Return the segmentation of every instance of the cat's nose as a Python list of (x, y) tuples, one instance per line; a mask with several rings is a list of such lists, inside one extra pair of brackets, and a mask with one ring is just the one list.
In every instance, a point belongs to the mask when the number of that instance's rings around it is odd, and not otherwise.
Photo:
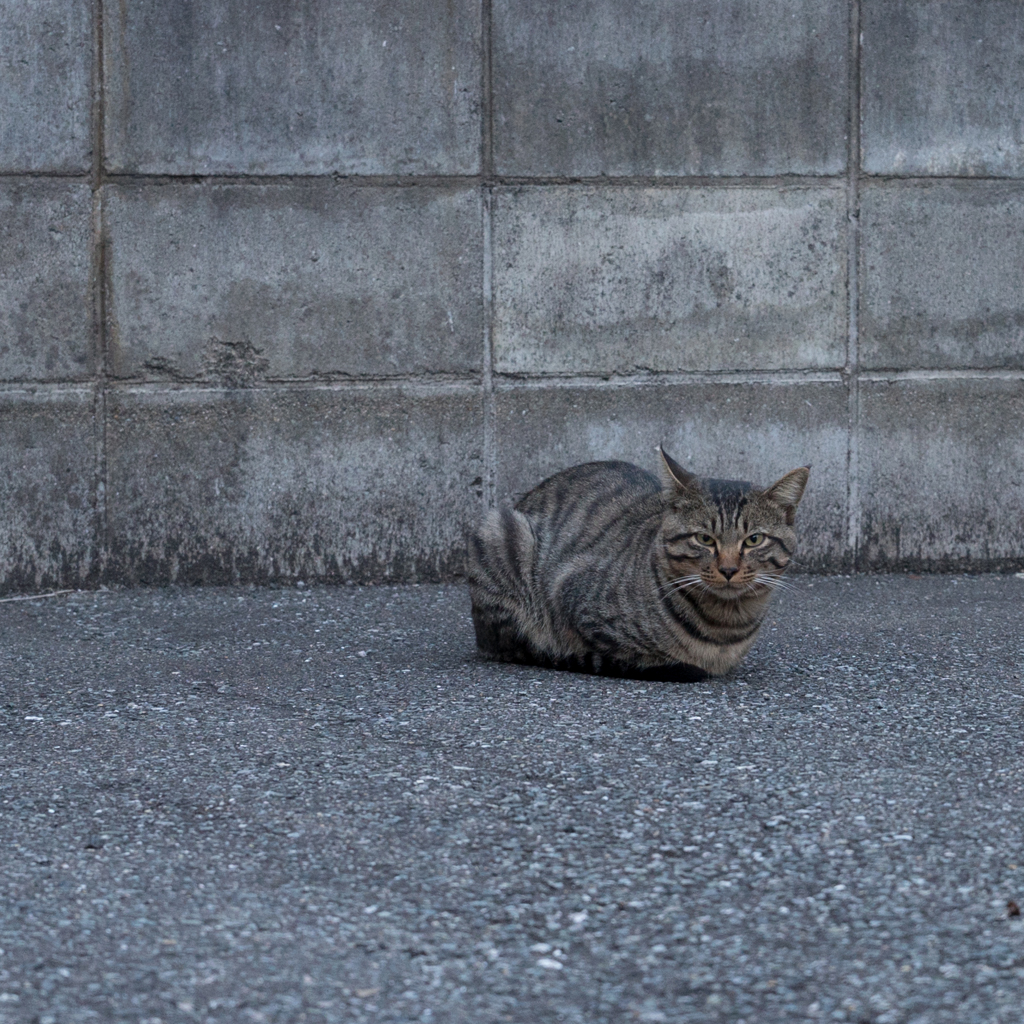
[(739, 571), (737, 567), (719, 567), (720, 574), (725, 577), (727, 581), (730, 581), (735, 574)]

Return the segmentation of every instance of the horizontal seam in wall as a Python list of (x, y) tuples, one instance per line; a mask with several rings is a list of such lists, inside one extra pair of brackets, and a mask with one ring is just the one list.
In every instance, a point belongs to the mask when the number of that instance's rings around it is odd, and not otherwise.
[(0, 396), (21, 396), (76, 395), (93, 397), (99, 385), (99, 381), (88, 381), (84, 382), (0, 382)]
[(672, 372), (639, 375), (587, 376), (581, 375), (547, 376), (495, 376), (495, 388), (502, 391), (568, 388), (617, 388), (658, 387), (697, 384), (766, 384), (845, 383), (842, 371), (710, 371)]
[(960, 183), (964, 184), (979, 183), (993, 183), (1016, 184), (1024, 183), (1024, 175), (1012, 176), (984, 175), (908, 175), (880, 174), (876, 175), (861, 173), (859, 177), (861, 185), (928, 185), (944, 183)]
[[(528, 177), (492, 175), (343, 175), (327, 173), (306, 175), (296, 174), (264, 175), (229, 174), (217, 175), (189, 174), (106, 174), (104, 184), (125, 186), (222, 185), (248, 185), (262, 187), (289, 185), (304, 187), (332, 185), (340, 187), (446, 188), (578, 186), (592, 188), (621, 188), (636, 187), (651, 188), (712, 187), (791, 188), (842, 187), (846, 180), (845, 175), (711, 176), (659, 176), (639, 175), (590, 177), (562, 176)], [(28, 173), (15, 176), (37, 179), (62, 176), (40, 173)]]
[(72, 180), (87, 184), (91, 183), (92, 173), (88, 170), (62, 171), (0, 170), (0, 180), (14, 180), (18, 179), (31, 180), (46, 180), (51, 179), (63, 181)]
[[(770, 175), (670, 176), (666, 175), (570, 176), (461, 175), (351, 175), (334, 172), (265, 174), (129, 173), (104, 174), (104, 184), (135, 185), (253, 185), (257, 186), (334, 184), (359, 187), (438, 188), (583, 186), (601, 188), (643, 187), (649, 188), (698, 187), (790, 187), (843, 186), (847, 180), (845, 173), (814, 175)], [(862, 172), (857, 176), (862, 185), (923, 186), (939, 184), (1024, 184), (1024, 175), (917, 175), (869, 174)], [(29, 170), (0, 170), (0, 180), (50, 180), (91, 182), (90, 171)]]
[(531, 177), (495, 175), (489, 182), (496, 187), (516, 187), (582, 186), (596, 188), (644, 187), (649, 188), (710, 187), (772, 187), (809, 188), (827, 186), (839, 187), (845, 184), (845, 174), (824, 175), (726, 176), (666, 176), (634, 175), (589, 177), (569, 176), (542, 176)]
[(333, 186), (344, 187), (440, 188), (463, 189), (479, 188), (484, 180), (482, 175), (425, 175), (413, 176), (391, 175), (351, 175), (326, 174), (296, 174), (258, 175), (234, 174), (213, 175), (193, 174), (107, 174), (104, 180), (107, 185), (129, 185), (169, 186), (178, 185), (215, 186), (245, 185), (263, 187), (287, 185), (301, 187)]
[[(705, 371), (679, 371), (644, 374), (583, 375), (579, 374), (494, 375), (494, 387), (501, 391), (577, 388), (620, 388), (659, 387), (700, 384), (770, 384), (847, 383), (843, 370)], [(415, 388), (475, 392), (483, 387), (481, 376), (434, 375), (430, 374), (336, 379), (264, 379), (247, 386), (230, 386), (211, 381), (107, 381), (107, 389), (113, 392), (212, 392), (228, 394), (285, 390), (317, 390), (332, 391)], [(868, 382), (971, 380), (1024, 381), (1024, 369), (960, 368), (861, 371), (860, 380)], [(0, 394), (74, 393), (91, 394), (100, 382), (93, 380), (77, 381), (0, 381)]]
[(1024, 380), (1024, 369), (967, 369), (923, 369), (862, 371), (859, 378), (863, 381), (880, 382), (947, 380), (1006, 380), (1015, 381)]
[(295, 381), (265, 382), (243, 387), (229, 387), (210, 382), (200, 382), (185, 384), (162, 382), (133, 382), (107, 383), (107, 394), (169, 394), (188, 395), (211, 394), (239, 397), (247, 395), (289, 392), (344, 392), (395, 391), (476, 395), (483, 394), (480, 380), (432, 380), (420, 378), (400, 379), (345, 381)]
[(482, 372), (426, 372), (419, 373), (389, 374), (321, 374), (305, 377), (294, 376), (286, 377), (263, 376), (243, 383), (229, 383), (225, 380), (214, 377), (144, 378), (136, 377), (107, 380), (108, 386), (112, 388), (121, 388), (145, 386), (185, 389), (192, 387), (199, 388), (243, 391), (260, 388), (289, 387), (332, 387), (388, 385), (409, 383), (470, 385), (482, 386)]

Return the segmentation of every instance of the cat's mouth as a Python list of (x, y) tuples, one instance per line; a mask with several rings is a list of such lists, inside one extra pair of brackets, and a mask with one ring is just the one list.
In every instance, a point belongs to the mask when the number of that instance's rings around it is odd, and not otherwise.
[(750, 587), (749, 582), (739, 582), (735, 580), (727, 580), (725, 581), (712, 583), (711, 588), (716, 597), (727, 599), (736, 599), (750, 592)]
[(736, 578), (709, 583), (709, 588), (715, 597), (721, 600), (726, 600), (730, 601), (762, 594), (767, 588), (762, 579), (755, 576), (740, 580)]

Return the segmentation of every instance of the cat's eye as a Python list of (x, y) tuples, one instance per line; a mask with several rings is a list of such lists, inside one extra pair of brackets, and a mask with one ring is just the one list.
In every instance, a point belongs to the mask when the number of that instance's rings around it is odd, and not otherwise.
[(745, 538), (743, 545), (745, 547), (753, 547), (758, 545), (764, 540), (764, 533), (754, 533)]
[(712, 547), (715, 545), (715, 538), (711, 535), (707, 533), (700, 533), (693, 536), (702, 545)]

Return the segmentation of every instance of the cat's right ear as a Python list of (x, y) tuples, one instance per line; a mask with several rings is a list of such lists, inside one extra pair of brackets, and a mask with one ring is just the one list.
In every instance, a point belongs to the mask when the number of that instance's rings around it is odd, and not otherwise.
[(789, 472), (765, 491), (764, 495), (777, 504), (782, 507), (787, 524), (792, 526), (795, 520), (795, 510), (803, 495), (809, 476), (811, 466), (804, 466)]
[(697, 475), (686, 472), (659, 444), (657, 449), (662, 459), (662, 475), (666, 484), (670, 487), (686, 490), (695, 484), (698, 479)]

